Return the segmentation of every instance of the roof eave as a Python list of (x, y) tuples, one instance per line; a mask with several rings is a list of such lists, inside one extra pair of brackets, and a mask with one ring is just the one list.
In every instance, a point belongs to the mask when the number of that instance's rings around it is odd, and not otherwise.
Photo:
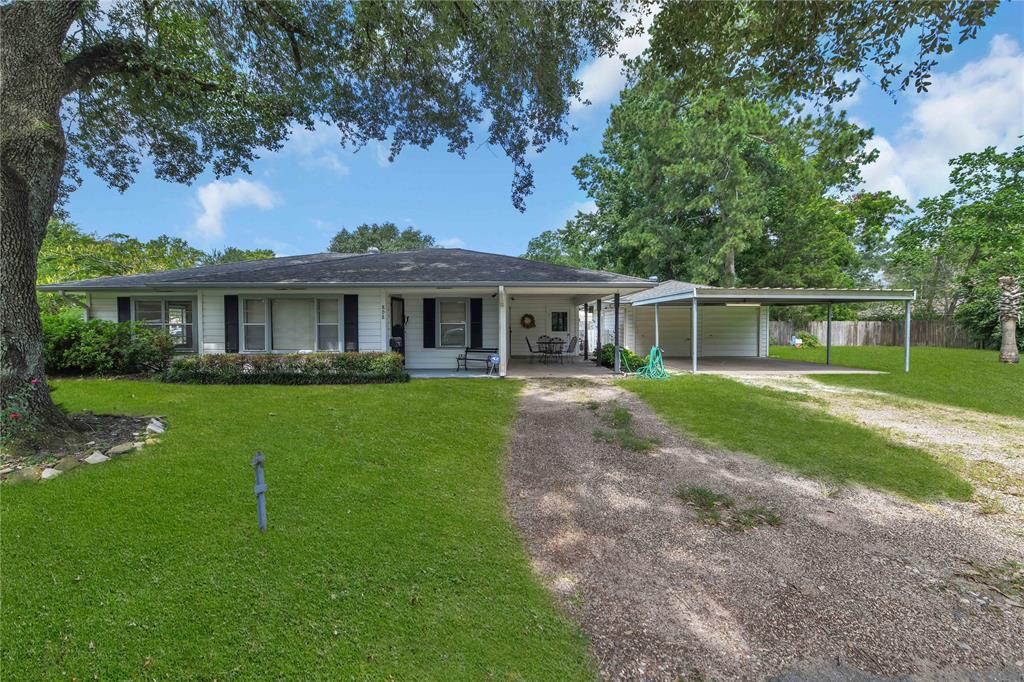
[(641, 289), (650, 288), (651, 283), (644, 281), (599, 281), (595, 282), (561, 281), (494, 281), (438, 281), (416, 282), (391, 281), (373, 282), (201, 282), (197, 283), (179, 282), (164, 282), (149, 284), (120, 284), (116, 283), (90, 284), (64, 283), (39, 285), (36, 290), (45, 291), (67, 291), (138, 290), (143, 291), (217, 288), (254, 288), (295, 289), (352, 287), (357, 288), (378, 287), (427, 288), (460, 288), (505, 286), (510, 287), (563, 288), (567, 287), (600, 289), (613, 288), (626, 288)]

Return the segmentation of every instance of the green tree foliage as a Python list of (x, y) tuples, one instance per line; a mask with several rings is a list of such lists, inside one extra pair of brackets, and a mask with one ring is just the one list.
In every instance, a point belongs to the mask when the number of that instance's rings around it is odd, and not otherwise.
[(950, 178), (952, 188), (941, 196), (920, 200), (916, 213), (895, 238), (890, 276), (896, 281), (921, 291), (922, 313), (955, 318), (974, 338), (988, 347), (998, 347), (1000, 335), (998, 305), (1000, 292), (997, 279), (1001, 276), (1024, 277), (1024, 146), (1018, 146), (1012, 152), (1002, 153), (991, 147), (980, 152), (965, 154), (952, 160)]
[[(165, 235), (146, 241), (118, 233), (102, 237), (81, 231), (74, 223), (52, 219), (37, 260), (37, 284), (43, 284), (154, 271), (186, 268), (202, 265), (274, 257), (271, 250), (247, 250), (231, 247), (206, 253), (189, 245), (185, 240)], [(45, 313), (55, 313), (72, 305), (66, 299), (54, 293), (38, 293), (40, 308)]]
[[(927, 89), (938, 57), (952, 51), (954, 42), (962, 43), (973, 38), (998, 7), (998, 0), (941, 3), (920, 1), (878, 3), (871, 0), (823, 0), (812, 2), (769, 2), (762, 0), (733, 0), (729, 2), (665, 2), (652, 26), (649, 56), (664, 73), (672, 75), (687, 93), (713, 92), (724, 87), (735, 93), (747, 93), (751, 82), (759, 83), (759, 93), (771, 97), (823, 98), (834, 103), (852, 92), (866, 73), (880, 74), (876, 81), (882, 90), (892, 94), (911, 87), (920, 92)], [(917, 44), (911, 63), (905, 63), (908, 44), (907, 36)]]
[(343, 229), (334, 235), (328, 248), (329, 251), (341, 253), (363, 253), (373, 247), (385, 252), (416, 250), (435, 246), (435, 238), (411, 227), (401, 230), (392, 222), (359, 225), (353, 230)]
[(235, 247), (227, 247), (220, 250), (214, 249), (206, 253), (201, 260), (202, 264), (207, 265), (240, 262), (244, 261), (274, 258), (276, 253), (269, 249), (242, 249)]
[(905, 209), (899, 200), (887, 194), (860, 195), (844, 199), (860, 179), (859, 167), (875, 157), (865, 149), (871, 134), (826, 108), (816, 115), (802, 114), (792, 102), (740, 97), (721, 92), (691, 97), (680, 96), (676, 83), (647, 68), (636, 84), (622, 93), (621, 103), (613, 109), (600, 154), (584, 156), (574, 169), (581, 186), (595, 200), (597, 212), (578, 215), (561, 230), (535, 239), (531, 254), (578, 263), (582, 253), (598, 265), (641, 276), (649, 275), (725, 285), (774, 286), (841, 286), (868, 281), (895, 215)]

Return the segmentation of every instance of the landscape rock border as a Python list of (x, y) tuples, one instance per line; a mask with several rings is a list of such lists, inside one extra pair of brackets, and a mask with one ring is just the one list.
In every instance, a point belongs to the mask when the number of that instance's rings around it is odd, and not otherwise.
[[(167, 429), (166, 419), (158, 416), (149, 416), (140, 418), (126, 417), (126, 419), (136, 419), (140, 424), (132, 433), (134, 440), (126, 440), (102, 447), (96, 447), (96, 441), (90, 441), (87, 448), (75, 454), (63, 454), (58, 460), (42, 463), (18, 462), (0, 469), (0, 481), (7, 483), (15, 483), (25, 481), (48, 481), (83, 465), (89, 466), (104, 463), (129, 453), (160, 442), (160, 437)], [(145, 420), (145, 426), (140, 425)]]

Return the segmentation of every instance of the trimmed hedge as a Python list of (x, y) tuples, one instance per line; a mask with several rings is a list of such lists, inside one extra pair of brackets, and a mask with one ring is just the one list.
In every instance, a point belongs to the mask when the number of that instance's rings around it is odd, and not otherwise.
[(303, 354), (214, 354), (193, 356), (176, 360), (162, 376), (165, 382), (203, 384), (360, 384), (405, 382), (410, 378), (404, 369), (402, 354), (386, 352), (324, 352)]
[(85, 374), (120, 375), (162, 371), (167, 368), (174, 353), (174, 341), (165, 331), (127, 322), (121, 323), (98, 320), (85, 321), (79, 316), (64, 314), (42, 316), (44, 340), (44, 364), (47, 374)]

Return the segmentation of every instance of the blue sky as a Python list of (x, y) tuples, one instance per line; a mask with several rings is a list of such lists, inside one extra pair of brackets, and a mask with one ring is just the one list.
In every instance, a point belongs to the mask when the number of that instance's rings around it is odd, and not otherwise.
[[(70, 218), (83, 229), (101, 234), (120, 232), (147, 239), (164, 233), (185, 238), (202, 248), (224, 247), (269, 248), (282, 255), (324, 251), (334, 231), (366, 222), (392, 221), (432, 233), (442, 244), (515, 255), (523, 253), (531, 236), (560, 226), (578, 210), (587, 210), (589, 200), (579, 189), (570, 169), (581, 156), (598, 150), (610, 108), (623, 84), (618, 60), (607, 58), (586, 65), (580, 72), (591, 107), (573, 109), (570, 122), (577, 127), (566, 145), (554, 145), (533, 158), (536, 187), (523, 214), (513, 209), (510, 199), (512, 165), (499, 149), (476, 145), (464, 160), (445, 151), (443, 142), (430, 150), (406, 149), (393, 164), (386, 161), (386, 146), (373, 144), (356, 152), (339, 147), (332, 130), (301, 131), (279, 152), (265, 155), (254, 164), (252, 176), (242, 174), (218, 180), (207, 173), (189, 187), (155, 180), (147, 167), (128, 191), (120, 194), (86, 171), (83, 186), (70, 198)], [(913, 201), (946, 188), (946, 160), (958, 154), (992, 145), (1009, 150), (1024, 131), (1024, 3), (1004, 4), (977, 37), (940, 61), (928, 94), (902, 93), (897, 103), (867, 83), (844, 105), (855, 121), (874, 130), (879, 161), (863, 170), (867, 189), (890, 189)], [(642, 51), (645, 41), (639, 36), (620, 47), (630, 55)]]

